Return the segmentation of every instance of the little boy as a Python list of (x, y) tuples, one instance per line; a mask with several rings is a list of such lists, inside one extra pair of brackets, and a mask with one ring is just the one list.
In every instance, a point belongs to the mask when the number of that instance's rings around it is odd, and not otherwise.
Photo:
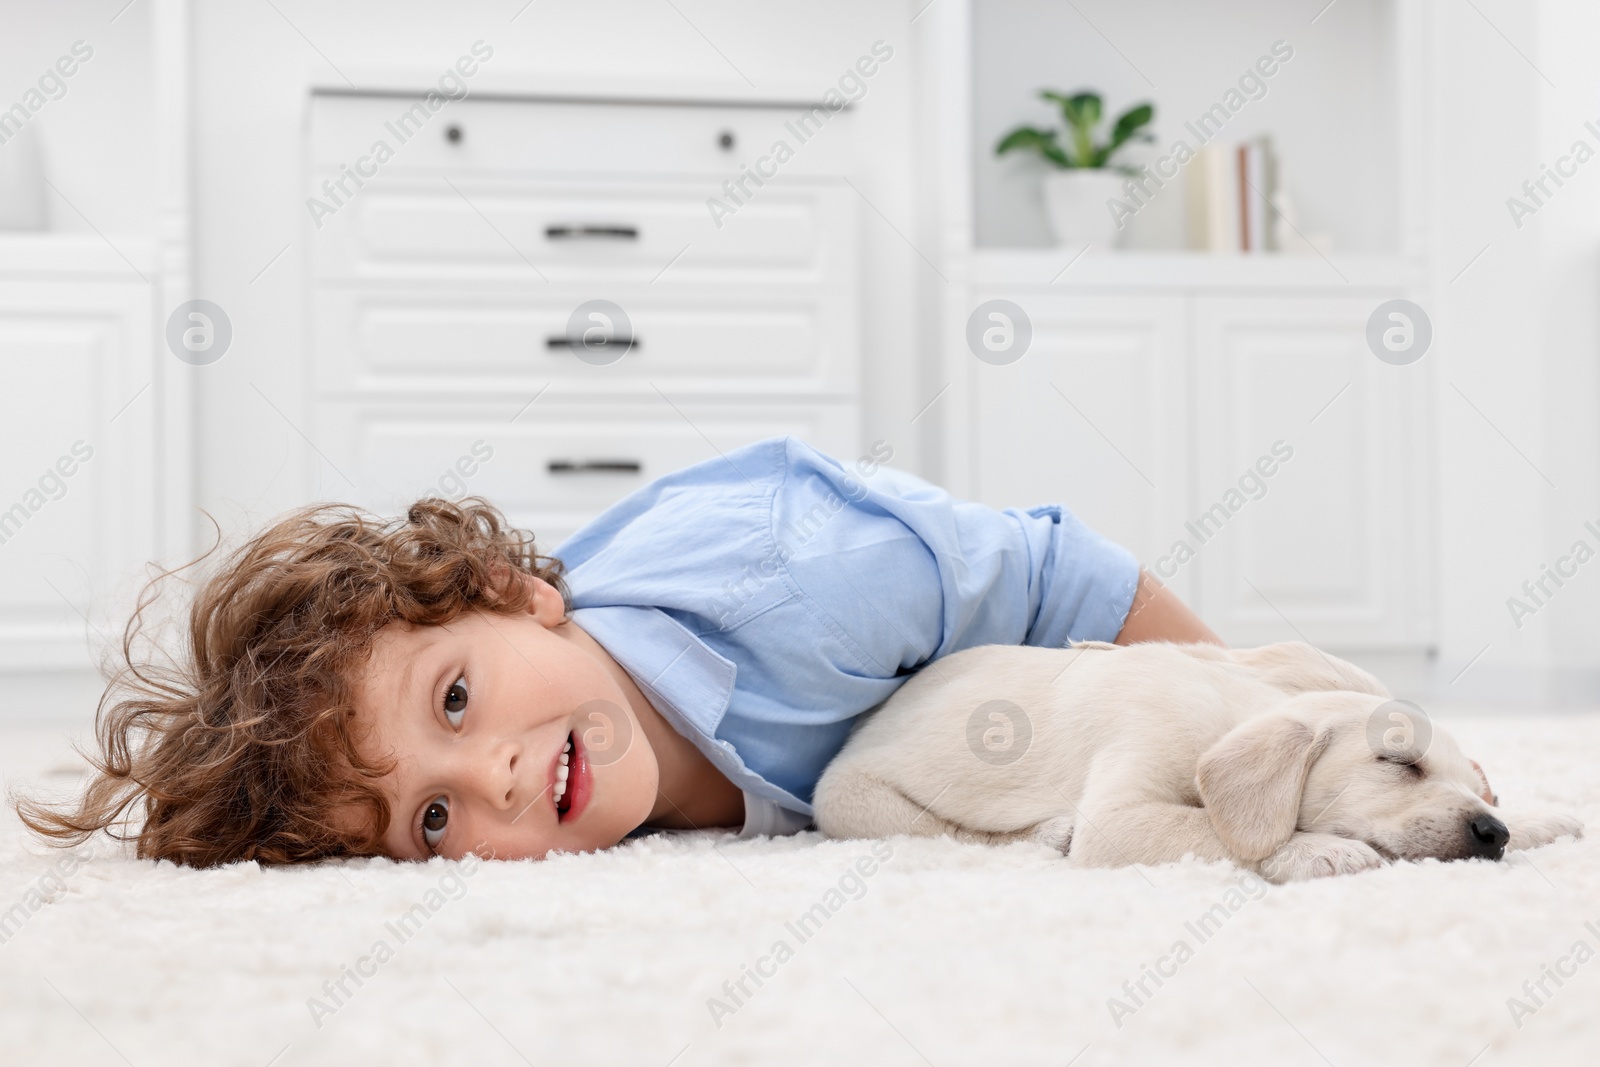
[(102, 702), (96, 777), (74, 811), (21, 801), (18, 811), (35, 830), (65, 844), (127, 829), (140, 855), (203, 866), (235, 861), (292, 862), (341, 855), (541, 858), (549, 852), (600, 850), (650, 828), (741, 827), (741, 836), (794, 833), (810, 824), (812, 788), (859, 715), (877, 705), (928, 661), (977, 644), (1063, 645), (1078, 640), (1221, 641), (1126, 551), (1092, 532), (1060, 505), (994, 511), (880, 464), (893, 453), (880, 442), (850, 469), (795, 438), (771, 438), (660, 478), (616, 504), (546, 557), (484, 501), (420, 500), (403, 520), (385, 523), (339, 504), (302, 508), (255, 537), (204, 584), (191, 608), (186, 661), (167, 671), (130, 661)]

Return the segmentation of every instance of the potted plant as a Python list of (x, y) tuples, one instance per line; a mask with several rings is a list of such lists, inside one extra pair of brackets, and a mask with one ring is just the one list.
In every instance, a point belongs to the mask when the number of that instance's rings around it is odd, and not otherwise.
[(1102, 100), (1099, 94), (1085, 91), (1069, 95), (1043, 89), (1040, 98), (1057, 103), (1067, 128), (1063, 139), (1061, 131), (1021, 125), (1004, 136), (995, 148), (997, 156), (1013, 151), (1034, 151), (1053, 168), (1044, 179), (1043, 190), (1046, 212), (1058, 243), (1063, 245), (1087, 243), (1109, 245), (1114, 239), (1117, 227), (1106, 202), (1119, 194), (1122, 175), (1136, 173), (1135, 168), (1111, 164), (1111, 157), (1129, 142), (1153, 140), (1144, 128), (1153, 120), (1153, 106), (1146, 101), (1129, 108), (1115, 120), (1108, 140), (1096, 144), (1095, 130), (1102, 120)]

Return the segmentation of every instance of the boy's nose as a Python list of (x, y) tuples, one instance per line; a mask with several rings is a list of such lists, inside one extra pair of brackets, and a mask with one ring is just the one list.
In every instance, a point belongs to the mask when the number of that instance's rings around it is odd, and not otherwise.
[(463, 753), (465, 764), (462, 775), (484, 802), (493, 808), (503, 810), (519, 803), (525, 804), (529, 798), (520, 797), (519, 771), (525, 772), (524, 753), (519, 743), (509, 739), (490, 742), (475, 750)]

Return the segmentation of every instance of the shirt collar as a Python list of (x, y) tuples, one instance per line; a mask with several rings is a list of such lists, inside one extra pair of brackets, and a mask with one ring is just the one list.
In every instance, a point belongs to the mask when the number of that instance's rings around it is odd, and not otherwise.
[(572, 610), (571, 619), (593, 637), (625, 669), (670, 726), (693, 743), (725, 776), (747, 794), (747, 806), (750, 793), (796, 814), (787, 822), (767, 816), (761, 821), (767, 833), (793, 833), (802, 823), (793, 823), (793, 818), (811, 819), (811, 806), (749, 769), (730, 742), (716, 738), (716, 730), (730, 708), (738, 666), (700, 641), (685, 627), (658, 608), (623, 605), (606, 605)]
[(706, 739), (712, 739), (732, 700), (737, 666), (701, 642), (688, 629), (658, 608), (623, 605), (609, 605), (574, 609), (570, 619), (593, 637), (650, 697), (655, 707), (683, 733), (685, 724)]

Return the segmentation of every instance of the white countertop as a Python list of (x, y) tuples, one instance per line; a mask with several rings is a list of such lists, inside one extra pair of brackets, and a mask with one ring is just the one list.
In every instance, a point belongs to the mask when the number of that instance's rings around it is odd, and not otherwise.
[(1252, 254), (1225, 254), (1198, 252), (1089, 251), (1079, 256), (1079, 249), (977, 249), (970, 258), (970, 282), (980, 286), (1076, 288), (1130, 288), (1235, 289), (1332, 288), (1390, 289), (1416, 283), (1425, 277), (1425, 265), (1393, 255), (1334, 254), (1324, 258), (1318, 255)]

